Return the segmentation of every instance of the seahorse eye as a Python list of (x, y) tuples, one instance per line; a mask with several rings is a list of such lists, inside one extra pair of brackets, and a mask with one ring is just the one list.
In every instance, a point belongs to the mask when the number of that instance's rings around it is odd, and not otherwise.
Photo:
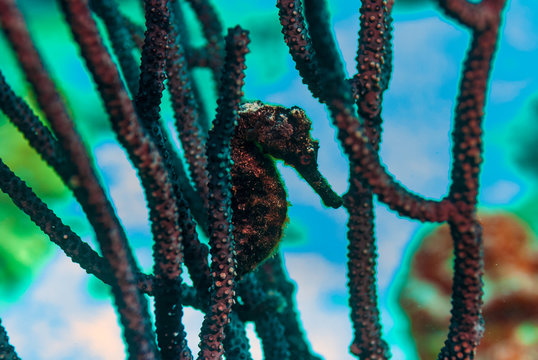
[(301, 165), (305, 166), (310, 164), (312, 159), (313, 158), (309, 155), (301, 155), (300, 158)]

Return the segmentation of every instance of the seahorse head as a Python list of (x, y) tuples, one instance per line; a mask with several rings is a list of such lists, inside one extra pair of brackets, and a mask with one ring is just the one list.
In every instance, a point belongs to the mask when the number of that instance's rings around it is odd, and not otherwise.
[(257, 102), (243, 104), (239, 114), (249, 112), (249, 118), (242, 118), (249, 123), (244, 123), (246, 130), (244, 134), (246, 139), (257, 143), (262, 149), (264, 153), (270, 154), (274, 157), (283, 160), (288, 164), (294, 167), (301, 166), (311, 166), (316, 164), (319, 145), (317, 140), (312, 139), (310, 132), (311, 132), (312, 123), (303, 110), (298, 107), (286, 108), (281, 106), (269, 105)]
[(325, 205), (337, 208), (342, 204), (341, 198), (333, 192), (326, 180), (319, 171), (317, 162), (319, 142), (311, 137), (312, 122), (301, 108), (297, 107), (286, 108), (281, 106), (269, 105), (258, 101), (243, 104), (239, 112), (240, 116), (236, 135), (254, 143), (261, 148), (262, 152), (282, 160), (287, 164), (295, 168), (299, 173), (320, 196)]

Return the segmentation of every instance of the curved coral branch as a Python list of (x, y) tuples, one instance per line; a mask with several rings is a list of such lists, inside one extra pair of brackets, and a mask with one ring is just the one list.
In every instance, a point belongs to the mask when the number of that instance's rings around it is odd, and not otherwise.
[(105, 283), (112, 284), (114, 279), (111, 276), (110, 269), (105, 259), (101, 258), (88, 244), (84, 242), (50, 210), (44, 202), (40, 200), (30, 188), (8, 168), (0, 158), (0, 189), (10, 197), (16, 206), (17, 206), (30, 217), (33, 222), (56, 244), (64, 251), (67, 256), (77, 263), (87, 272), (93, 274)]
[(321, 94), (321, 90), (318, 78), (317, 67), (315, 61), (315, 52), (312, 46), (310, 36), (307, 30), (307, 25), (302, 14), (303, 10), (302, 5), (300, 0), (280, 0), (276, 3), (279, 10), (279, 17), (282, 28), (282, 32), (290, 53), (295, 63), (296, 68), (301, 76), (303, 83), (307, 85), (314, 97), (319, 98)]
[(453, 143), (452, 156), (451, 184), (449, 197), (453, 200), (459, 209), (468, 206), (475, 207), (478, 190), (478, 182), (479, 166), (482, 160), (481, 156), (482, 152), (482, 120), (484, 113), (485, 100), (487, 85), (491, 68), (491, 63), (496, 46), (500, 18), (498, 16), (496, 21), (488, 26), (487, 30), (474, 32), (471, 45), (464, 66), (455, 111), (454, 128), (452, 134)]
[(213, 76), (216, 82), (220, 80), (219, 76), (222, 69), (224, 58), (224, 41), (222, 24), (215, 9), (211, 4), (209, 0), (186, 0), (192, 8), (201, 24), (203, 33), (207, 41), (206, 47), (208, 55), (208, 67), (212, 70)]
[(0, 71), (0, 108), (23, 135), (29, 143), (40, 155), (57, 173), (66, 185), (74, 171), (67, 160), (55, 137), (50, 131), (37, 117), (25, 101), (14, 93)]
[(138, 93), (139, 67), (133, 53), (137, 46), (132, 36), (127, 23), (128, 20), (121, 14), (116, 3), (112, 0), (91, 0), (89, 3), (90, 7), (104, 22), (115, 54), (117, 58), (128, 88), (133, 97)]
[(381, 163), (379, 157), (370, 144), (364, 125), (358, 119), (354, 105), (351, 87), (346, 80), (342, 62), (334, 41), (331, 29), (328, 22), (326, 9), (322, 2), (311, 0), (307, 13), (310, 26), (312, 45), (316, 54), (320, 53), (324, 55), (318, 57), (317, 61), (323, 74), (320, 78), (320, 85), (324, 90), (323, 100), (327, 105), (334, 123), (338, 129), (338, 137), (345, 151), (353, 164), (353, 171), (361, 175), (361, 179), (368, 184), (379, 199), (401, 215), (424, 221), (439, 222), (448, 220), (452, 206), (450, 202), (445, 200), (440, 201), (425, 199), (411, 192), (396, 181), (387, 171)]
[(440, 7), (444, 10), (446, 14), (467, 27), (476, 31), (484, 31), (493, 24), (499, 23), (499, 15), (504, 6), (506, 0), (483, 0), (479, 3), (474, 3), (467, 0), (438, 0)]

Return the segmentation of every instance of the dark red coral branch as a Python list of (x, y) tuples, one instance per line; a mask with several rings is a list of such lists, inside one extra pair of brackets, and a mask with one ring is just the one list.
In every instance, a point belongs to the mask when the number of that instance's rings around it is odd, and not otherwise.
[[(106, 261), (66, 225), (60, 220), (34, 192), (3, 163), (0, 158), (0, 189), (9, 196), (17, 207), (29, 216), (34, 223), (42, 230), (44, 234), (48, 235), (51, 241), (58, 245), (71, 260), (76, 263), (89, 274), (91, 274), (95, 276), (105, 283), (112, 286), (114, 283), (114, 278), (109, 265)], [(152, 295), (153, 289), (154, 277), (149, 275), (138, 273), (137, 278), (138, 286), (142, 292)]]
[(424, 199), (406, 189), (389, 174), (381, 163), (379, 157), (370, 144), (364, 125), (358, 120), (354, 106), (351, 88), (346, 80), (342, 62), (333, 37), (330, 25), (327, 19), (328, 15), (323, 2), (311, 0), (305, 14), (310, 25), (312, 42), (315, 52), (324, 54), (317, 57), (319, 66), (323, 73), (320, 84), (324, 90), (324, 97), (334, 123), (339, 130), (338, 137), (344, 149), (354, 166), (353, 171), (361, 175), (362, 180), (368, 184), (379, 199), (401, 215), (411, 217), (423, 221), (433, 221), (438, 222), (447, 220), (451, 207), (449, 202)]
[(138, 47), (132, 36), (125, 17), (120, 12), (116, 3), (112, 0), (91, 0), (89, 3), (90, 7), (104, 22), (115, 54), (117, 58), (124, 78), (131, 95), (134, 96), (138, 93), (138, 85), (140, 71), (138, 64), (134, 56), (134, 50)]
[(314, 97), (320, 98), (321, 94), (321, 88), (319, 82), (319, 76), (316, 61), (316, 54), (312, 46), (307, 24), (303, 16), (303, 7), (300, 0), (280, 0), (276, 2), (279, 9), (279, 17), (282, 28), (282, 32), (290, 53), (295, 63), (296, 68), (301, 76), (303, 83), (307, 85)]
[[(156, 296), (156, 308), (159, 343), (164, 355), (172, 357), (192, 357), (187, 351), (183, 327), (180, 322), (181, 310), (179, 306), (181, 264), (184, 255), (186, 264), (194, 284), (202, 297), (207, 293), (210, 282), (206, 247), (199, 242), (196, 232), (196, 226), (183, 195), (189, 185), (180, 160), (160, 123), (159, 112), (160, 97), (164, 88), (165, 67), (169, 45), (170, 28), (169, 15), (165, 0), (158, 3), (146, 3), (147, 29), (146, 38), (142, 52), (142, 57), (140, 85), (141, 90), (136, 99), (137, 111), (147, 132), (152, 138), (158, 149), (170, 177), (162, 184), (156, 188), (161, 194), (154, 198), (158, 201), (152, 206), (150, 201), (150, 213), (155, 241), (154, 253), (155, 261), (155, 276), (164, 278), (160, 288), (164, 306), (157, 306), (159, 296)], [(202, 207), (199, 219), (204, 219), (205, 215)], [(159, 329), (163, 329), (162, 336)], [(162, 344), (160, 338), (164, 336)]]
[(191, 177), (196, 186), (199, 196), (204, 204), (203, 209), (207, 211), (209, 195), (208, 185), (207, 160), (205, 152), (202, 131), (199, 126), (200, 122), (199, 105), (193, 90), (192, 79), (190, 74), (183, 47), (180, 41), (180, 36), (179, 26), (175, 17), (179, 15), (171, 11), (173, 16), (172, 27), (173, 30), (170, 35), (170, 50), (168, 53), (167, 70), (169, 87), (174, 113), (176, 126), (184, 151), (185, 157), (189, 166)]
[(479, 167), (482, 161), (482, 121), (483, 117), (487, 84), (491, 68), (491, 63), (494, 51), (496, 47), (498, 23), (496, 27), (492, 27), (483, 32), (475, 32), (463, 69), (463, 76), (461, 82), (455, 110), (454, 128), (452, 134), (453, 143), (452, 154), (452, 166), (451, 177), (452, 181), (449, 196), (459, 209), (464, 209), (468, 206), (475, 207), (478, 191), (478, 183)]
[[(379, 342), (378, 316), (375, 312), (375, 283), (358, 279), (362, 272), (367, 280), (375, 277), (375, 247), (373, 243), (373, 218), (369, 188), (384, 202), (402, 215), (423, 221), (451, 221), (456, 251), (456, 274), (453, 297), (454, 309), (449, 338), (439, 358), (471, 358), (480, 337), (481, 257), (478, 223), (473, 222), (478, 188), (478, 176), (481, 159), (481, 123), (490, 64), (495, 47), (500, 16), (505, 0), (486, 0), (476, 4), (463, 0), (439, 0), (445, 12), (474, 31), (473, 41), (464, 69), (456, 110), (450, 195), (440, 201), (427, 200), (410, 192), (394, 180), (381, 164), (377, 153), (380, 134), (382, 92), (387, 88), (390, 72), (390, 16), (385, 1), (365, 0), (361, 7), (361, 25), (358, 58), (358, 73), (351, 82), (352, 90), (344, 79), (343, 67), (331, 31), (324, 0), (305, 0), (305, 16), (309, 26), (308, 31), (314, 51), (320, 85), (324, 90), (323, 101), (327, 103), (333, 120), (339, 131), (338, 136), (351, 162), (350, 192), (345, 196), (350, 214), (350, 287), (355, 298), (351, 303), (356, 330), (356, 337), (351, 350), (362, 358), (388, 357), (385, 344)], [(351, 97), (352, 92), (355, 96), (362, 122), (357, 118)], [(359, 308), (362, 304), (371, 310), (364, 312)], [(465, 283), (475, 284), (466, 288)]]
[[(199, 223), (206, 231), (206, 209), (203, 205), (203, 198), (191, 185), (180, 158), (170, 140), (167, 132), (161, 123), (159, 113), (160, 101), (164, 87), (164, 81), (166, 77), (165, 68), (169, 51), (171, 31), (170, 16), (167, 8), (165, 14), (160, 14), (157, 7), (152, 5), (149, 9), (147, 24), (148, 28), (142, 52), (140, 84), (140, 91), (135, 100), (135, 106), (141, 122), (147, 132), (152, 138), (160, 152), (170, 176), (170, 180), (174, 187), (173, 191), (176, 198), (178, 208), (182, 209), (188, 206), (197, 217)], [(183, 222), (189, 224), (193, 222), (191, 212), (185, 209)]]
[(210, 132), (207, 147), (210, 196), (209, 209), (210, 249), (212, 262), (211, 267), (213, 281), (210, 296), (210, 304), (202, 326), (199, 359), (220, 359), (223, 353), (224, 327), (228, 324), (231, 307), (234, 301), (235, 258), (233, 249), (231, 201), (232, 197), (230, 144), (237, 120), (239, 103), (243, 94), (242, 87), (244, 82), (245, 56), (248, 51), (247, 46), (249, 41), (247, 33), (238, 27), (229, 30), (226, 39), (226, 54), (219, 91), (217, 114), (213, 128)]
[(135, 99), (135, 103), (137, 112), (143, 125), (155, 133), (161, 129), (158, 126), (161, 99), (164, 87), (166, 57), (167, 57), (170, 26), (170, 17), (168, 9), (164, 0), (145, 0), (144, 5), (146, 17), (146, 28), (144, 44), (142, 48), (141, 63), (140, 68), (139, 91)]
[(34, 45), (22, 16), (12, 0), (2, 0), (0, 4), (0, 19), (3, 29), (13, 48), (26, 75), (36, 94), (37, 100), (49, 121), (60, 146), (65, 152), (65, 157), (70, 161), (69, 168), (63, 172), (73, 172), (72, 176), (67, 183), (74, 193), (87, 215), (89, 220), (94, 226), (99, 240), (104, 241), (113, 232), (117, 238), (111, 241), (121, 245), (133, 267), (135, 264), (134, 259), (126, 244), (126, 240), (124, 232), (95, 174), (90, 157), (74, 127), (72, 122), (51, 78), (46, 69), (37, 50)]
[[(391, 60), (391, 46), (390, 37), (392, 24), (390, 15), (385, 1), (379, 0), (366, 0), (361, 2), (360, 15), (359, 45), (356, 59), (358, 72), (353, 78), (353, 87), (358, 107), (359, 115), (367, 120), (376, 119), (377, 115), (381, 112), (382, 92), (387, 88), (388, 84), (387, 75), (390, 75), (392, 70), (390, 66)], [(374, 129), (375, 127), (367, 123), (366, 129)]]
[[(215, 47), (210, 42), (201, 47), (202, 51), (199, 53), (200, 48), (195, 49), (190, 42), (191, 37), (183, 11), (183, 7), (178, 0), (173, 0), (170, 5), (173, 18), (172, 23), (179, 39), (181, 46), (185, 53), (185, 57), (188, 64), (189, 69), (193, 69), (196, 67), (201, 67), (210, 68), (213, 72), (214, 82), (213, 87), (217, 90), (216, 86), (218, 73), (215, 72), (216, 67), (221, 65), (214, 63), (222, 61), (221, 47)], [(197, 104), (198, 124), (201, 130), (202, 139), (205, 140), (211, 124), (202, 96), (202, 89), (206, 88), (195, 77), (191, 77), (191, 89), (195, 100)], [(216, 31), (220, 31), (218, 37), (222, 38), (222, 25), (219, 24), (215, 26)], [(215, 14), (213, 21), (219, 21)], [(220, 53), (215, 54), (216, 50)]]
[[(11, 0), (0, 1), (2, 25), (16, 53), (29, 81), (33, 86), (39, 102), (51, 124), (52, 128), (75, 171), (69, 183), (95, 231), (103, 254), (113, 270), (115, 281), (113, 288), (115, 302), (119, 311), (130, 353), (134, 356), (141, 354), (150, 358), (155, 358), (155, 346), (145, 300), (138, 291), (135, 280), (136, 264), (127, 242), (126, 238), (112, 207), (99, 183), (92, 167), (90, 158), (72, 124), (49, 76), (45, 69), (29, 35), (21, 15)], [(86, 5), (75, 1), (66, 5), (66, 16), (73, 18), (87, 11), (86, 26), (92, 19)]]
[(29, 143), (52, 168), (56, 171), (63, 181), (67, 184), (74, 171), (67, 160), (55, 137), (50, 131), (37, 117), (25, 101), (14, 93), (0, 71), (0, 108), (4, 113), (23, 135)]
[(212, 70), (215, 81), (219, 81), (224, 59), (224, 41), (222, 24), (215, 9), (211, 4), (209, 0), (187, 0), (187, 1), (195, 13), (201, 25), (204, 36), (206, 38), (208, 51), (212, 56), (208, 58), (209, 68)]
[[(452, 135), (453, 141), (453, 159), (451, 177), (452, 181), (449, 196), (457, 211), (452, 214), (449, 224), (454, 242), (454, 277), (452, 291), (452, 307), (449, 333), (444, 346), (439, 355), (438, 359), (472, 359), (484, 331), (481, 311), (483, 288), (482, 280), (483, 264), (483, 254), (480, 225), (476, 219), (476, 205), (479, 185), (478, 180), (482, 155), (481, 123), (484, 113), (485, 99), (493, 55), (496, 48), (498, 31), (501, 19), (500, 15), (505, 0), (488, 0), (477, 4), (455, 1), (440, 1), (441, 5), (448, 14), (472, 29), (473, 33), (472, 41), (463, 69), (463, 74), (455, 110), (455, 122)], [(470, 18), (467, 7), (476, 7)]]
[(130, 100), (123, 86), (117, 70), (102, 43), (88, 9), (84, 4), (76, 1), (72, 1), (67, 3), (63, 3), (66, 15), (76, 39), (80, 46), (82, 54), (98, 88), (119, 140), (128, 152), (131, 160), (137, 169), (143, 186), (145, 190), (149, 208), (154, 209), (155, 213), (161, 212), (162, 218), (151, 218), (153, 224), (164, 229), (170, 229), (171, 233), (165, 233), (161, 235), (173, 239), (177, 231), (175, 223), (176, 209), (168, 173), (165, 167), (162, 156), (153, 142), (140, 124)]
[[(96, 252), (54, 214), (41, 199), (36, 196), (34, 192), (3, 163), (0, 158), (0, 189), (10, 197), (16, 206), (29, 216), (34, 223), (49, 237), (51, 241), (58, 245), (71, 260), (76, 263), (89, 274), (93, 275), (105, 283), (112, 286), (115, 282), (109, 264)], [(203, 304), (198, 293), (194, 288), (181, 284), (181, 304), (201, 309)], [(158, 280), (152, 275), (137, 273), (137, 285), (141, 292), (153, 296)]]
[(345, 206), (349, 213), (348, 228), (348, 237), (349, 241), (348, 250), (348, 273), (349, 303), (351, 310), (350, 316), (353, 324), (354, 338), (350, 347), (350, 352), (362, 359), (389, 359), (390, 355), (387, 343), (382, 338), (382, 332), (377, 298), (376, 271), (377, 250), (375, 242), (374, 227), (373, 196), (371, 192), (359, 183), (353, 183), (345, 196)]
[(170, 29), (169, 14), (166, 0), (147, 0), (144, 4), (147, 28), (142, 53), (139, 91), (135, 100), (135, 106), (141, 122), (156, 145), (163, 159), (163, 164), (167, 171), (159, 189), (154, 189), (148, 197), (151, 224), (154, 241), (153, 251), (154, 259), (154, 272), (157, 282), (154, 292), (157, 339), (163, 358), (191, 359), (192, 355), (187, 346), (184, 328), (181, 320), (183, 313), (180, 303), (181, 295), (181, 278), (184, 246), (183, 229), (179, 223), (176, 198), (180, 192), (171, 185), (176, 179), (175, 170), (170, 163), (173, 150), (160, 124), (159, 106), (164, 88), (165, 70)]
[[(202, 25), (207, 44), (202, 48), (191, 48), (178, 1), (170, 0), (172, 24), (165, 0), (146, 0), (146, 33), (143, 41), (140, 29), (118, 11), (112, 0), (90, 0), (95, 12), (103, 18), (132, 94), (137, 96), (135, 105), (131, 102), (119, 74), (99, 36), (85, 0), (59, 0), (100, 93), (116, 133), (138, 171), (147, 198), (155, 244), (154, 276), (138, 272), (121, 226), (95, 176), (91, 162), (44, 67), (13, 0), (0, 0), (0, 21), (54, 130), (51, 134), (0, 77), (0, 105), (36, 149), (73, 190), (96, 231), (104, 257), (98, 255), (55, 216), (41, 200), (0, 161), (0, 186), (70, 258), (112, 287), (124, 330), (130, 358), (157, 359), (158, 355), (142, 292), (155, 296), (158, 339), (163, 358), (191, 359), (181, 322), (182, 303), (199, 308), (207, 314), (202, 327), (200, 358), (209, 359), (250, 357), (243, 321), (254, 319), (267, 358), (317, 359), (304, 339), (292, 298), (295, 287), (286, 278), (279, 255), (266, 261), (254, 274), (246, 274), (272, 252), (279, 240), (285, 216), (286, 196), (275, 169), (262, 174), (248, 156), (257, 151), (258, 162), (269, 162), (267, 153), (294, 166), (329, 206), (339, 207), (341, 200), (316, 169), (317, 142), (309, 137), (310, 122), (300, 108), (286, 109), (257, 102), (244, 104), (238, 128), (234, 129), (241, 98), (248, 38), (239, 27), (228, 31), (225, 59), (221, 25), (208, 0), (188, 0)], [(328, 107), (342, 145), (350, 160), (350, 187), (344, 201), (350, 216), (348, 225), (350, 306), (355, 336), (350, 351), (362, 359), (387, 359), (390, 355), (386, 343), (382, 340), (375, 282), (376, 252), (372, 193), (402, 215), (423, 221), (448, 221), (454, 241), (455, 261), (450, 330), (439, 359), (472, 359), (483, 330), (481, 311), (482, 285), (482, 250), (480, 226), (476, 219), (479, 168), (481, 161), (481, 125), (491, 61), (496, 45), (500, 14), (506, 0), (438, 0), (445, 13), (473, 31), (473, 40), (465, 63), (455, 112), (450, 193), (441, 201), (428, 200), (407, 190), (386, 171), (378, 155), (381, 131), (383, 91), (387, 89), (392, 68), (390, 1), (362, 0), (357, 63), (358, 73), (348, 82), (331, 28), (325, 0), (305, 0), (304, 19), (301, 0), (279, 0), (278, 5), (282, 31), (301, 76), (314, 95)], [(207, 124), (197, 87), (189, 73), (193, 66), (208, 66), (216, 76), (221, 73), (217, 116), (207, 144), (208, 168), (203, 149)], [(194, 190), (160, 120), (159, 108), (167, 72), (177, 124), (198, 193)], [(267, 233), (259, 219), (272, 213), (278, 224), (273, 241), (258, 259), (257, 248), (245, 246), (246, 233)], [(203, 228), (209, 228), (212, 264), (209, 272), (207, 247), (199, 242), (191, 210)], [(0, 324), (0, 354), (17, 359)], [(143, 50), (139, 87), (132, 54), (136, 44)], [(195, 286), (181, 284), (181, 267), (184, 260)], [(244, 277), (238, 284), (242, 303), (232, 309), (237, 274)], [(244, 198), (255, 198), (262, 206), (249, 213)], [(275, 308), (268, 293), (277, 294), (283, 303)], [(253, 171), (266, 182), (250, 183)], [(251, 172), (236, 182), (233, 174)], [(205, 211), (209, 209), (209, 226), (204, 226)]]
[[(348, 230), (348, 286), (350, 293), (349, 301), (354, 332), (354, 337), (349, 351), (361, 359), (388, 359), (390, 355), (387, 343), (383, 340), (377, 298), (376, 273), (377, 251), (375, 242), (373, 196), (372, 191), (359, 182), (361, 174), (356, 173), (350, 168), (350, 188), (345, 196), (347, 209), (349, 213)], [(387, 88), (392, 70), (391, 18), (389, 8), (384, 0), (368, 0), (361, 2), (360, 14), (359, 46), (356, 60), (358, 73), (352, 78), (352, 89), (358, 108), (358, 112), (364, 121), (364, 127), (373, 149), (378, 152), (382, 128), (381, 108), (383, 92)]]
[(453, 239), (455, 259), (452, 292), (452, 306), (449, 332), (443, 348), (439, 354), (438, 359), (443, 360), (461, 359), (470, 360), (474, 358), (476, 350), (484, 331), (484, 323), (481, 310), (482, 306), (483, 284), (482, 280), (483, 270), (483, 250), (481, 232), (481, 227), (474, 212), (462, 214), (457, 219), (449, 221), (451, 233)]
[(88, 244), (84, 242), (49, 209), (45, 203), (41, 201), (25, 183), (19, 178), (0, 160), (0, 189), (9, 196), (16, 205), (29, 216), (34, 223), (55, 243), (76, 263), (77, 263), (87, 272), (93, 274), (105, 282), (111, 284), (111, 275), (108, 265), (105, 260), (98, 255)]

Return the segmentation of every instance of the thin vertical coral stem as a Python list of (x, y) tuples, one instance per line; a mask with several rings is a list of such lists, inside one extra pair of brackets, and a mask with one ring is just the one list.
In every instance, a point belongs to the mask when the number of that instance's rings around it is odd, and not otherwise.
[(223, 352), (224, 327), (228, 324), (232, 305), (234, 301), (235, 269), (235, 260), (233, 248), (231, 199), (232, 195), (231, 172), (231, 155), (230, 144), (237, 121), (239, 105), (242, 95), (242, 87), (244, 82), (245, 56), (248, 51), (247, 46), (249, 40), (246, 32), (239, 27), (229, 29), (226, 39), (226, 54), (219, 91), (217, 114), (213, 128), (210, 132), (207, 147), (209, 182), (211, 194), (209, 205), (210, 252), (212, 261), (211, 268), (213, 281), (210, 296), (209, 308), (204, 319), (200, 336), (201, 341), (199, 359), (221, 359)]
[[(377, 297), (376, 274), (376, 265), (377, 255), (374, 231), (373, 194), (359, 182), (351, 180), (351, 185), (345, 197), (345, 206), (349, 213), (348, 228), (348, 273), (349, 303), (351, 310), (350, 316), (353, 324), (354, 338), (350, 347), (350, 352), (362, 360), (371, 359), (390, 359), (388, 345), (382, 338), (382, 332)], [(352, 177), (357, 175), (352, 173)]]
[(475, 207), (478, 191), (478, 181), (479, 167), (482, 161), (482, 122), (484, 111), (487, 84), (491, 68), (491, 63), (496, 46), (497, 36), (497, 26), (486, 31), (474, 33), (469, 52), (462, 71), (463, 75), (461, 82), (455, 110), (454, 128), (452, 134), (453, 143), (452, 154), (453, 160), (451, 174), (452, 184), (451, 182), (449, 197), (454, 201), (458, 208), (464, 208), (468, 206)]
[(365, 121), (366, 129), (377, 132), (369, 136), (374, 144), (379, 143), (379, 125), (376, 120), (380, 120), (378, 116), (381, 111), (382, 98), (383, 92), (388, 86), (387, 78), (392, 71), (391, 64), (391, 35), (392, 19), (384, 0), (366, 0), (361, 3), (360, 14), (359, 46), (356, 59), (358, 72), (352, 79), (359, 114)]
[[(370, 188), (359, 181), (361, 175), (354, 172), (351, 166), (350, 173), (350, 187), (346, 196), (346, 207), (350, 215), (348, 223), (348, 236), (349, 240), (348, 251), (348, 272), (350, 297), (349, 301), (354, 332), (354, 338), (349, 351), (361, 359), (388, 359), (390, 355), (388, 345), (382, 338), (382, 330), (377, 298), (376, 272), (377, 260), (374, 226), (373, 194)], [(360, 14), (359, 46), (356, 60), (358, 73), (351, 80), (359, 114), (364, 121), (364, 127), (373, 150), (378, 152), (381, 135), (381, 108), (383, 92), (387, 87), (391, 71), (391, 18), (389, 10), (384, 0), (366, 0), (361, 2)]]
[[(193, 222), (190, 208), (183, 211), (187, 206), (191, 208), (203, 230), (207, 232), (206, 210), (203, 205), (203, 201), (200, 195), (191, 185), (182, 163), (169, 138), (168, 134), (160, 122), (159, 108), (166, 75), (164, 71), (168, 53), (170, 28), (169, 12), (166, 8), (166, 19), (157, 19), (157, 7), (150, 7), (148, 17), (155, 18), (149, 25), (142, 51), (141, 69), (139, 91), (135, 99), (136, 110), (145, 129), (152, 138), (165, 162), (166, 167), (169, 173), (177, 203), (177, 207), (184, 213), (186, 223)], [(193, 232), (196, 226), (192, 226)]]
[[(192, 354), (187, 346), (184, 327), (182, 321), (183, 310), (180, 303), (181, 295), (181, 278), (183, 258), (183, 230), (179, 225), (177, 204), (175, 200), (177, 193), (173, 188), (170, 179), (164, 179), (166, 187), (154, 198), (155, 202), (150, 203), (150, 213), (151, 227), (154, 239), (153, 253), (154, 259), (154, 272), (157, 282), (154, 290), (157, 339), (163, 359), (192, 359)], [(144, 4), (146, 19), (146, 31), (144, 44), (142, 50), (139, 90), (135, 100), (136, 109), (142, 123), (154, 141), (164, 159), (166, 168), (171, 169), (166, 162), (169, 157), (166, 151), (174, 151), (165, 145), (166, 140), (159, 122), (160, 118), (159, 112), (161, 99), (164, 88), (165, 68), (168, 46), (168, 35), (170, 31), (169, 14), (166, 0), (146, 0)]]
[(448, 336), (438, 356), (439, 360), (461, 359), (466, 360), (472, 360), (484, 332), (484, 321), (482, 315), (482, 309), (483, 284), (482, 280), (483, 270), (483, 247), (481, 233), (481, 227), (474, 212), (461, 214), (448, 222), (453, 240), (455, 257), (454, 262), (454, 272), (452, 290), (452, 302), (451, 316)]
[[(202, 66), (210, 69), (215, 56), (211, 52), (211, 45), (207, 44), (202, 47), (202, 54), (195, 50), (190, 43), (190, 33), (184, 15), (182, 6), (179, 0), (172, 0), (170, 4), (170, 11), (173, 18), (172, 23), (179, 37), (179, 43), (184, 51), (186, 60), (191, 70), (197, 66)], [(201, 88), (208, 88), (193, 76), (191, 78), (191, 86), (194, 98), (197, 104), (198, 124), (200, 128), (202, 138), (205, 140), (210, 127), (210, 120), (202, 98), (202, 92)], [(200, 55), (203, 57), (202, 63), (194, 63), (192, 58)], [(216, 17), (214, 21), (220, 21)], [(218, 79), (214, 79), (215, 85)], [(218, 26), (222, 29), (222, 24)]]
[(170, 34), (170, 50), (168, 54), (167, 69), (169, 90), (172, 96), (171, 98), (174, 111), (175, 121), (176, 126), (184, 151), (186, 160), (189, 165), (191, 177), (196, 186), (199, 195), (204, 205), (204, 212), (207, 211), (209, 195), (208, 185), (207, 160), (204, 147), (202, 132), (199, 126), (199, 104), (196, 100), (192, 85), (192, 79), (190, 75), (182, 43), (180, 40), (181, 33), (176, 19), (177, 13), (171, 10), (171, 22), (172, 30)]
[[(498, 32), (504, 0), (483, 1), (479, 4), (457, 1), (446, 1), (440, 0), (440, 4), (449, 15), (472, 29), (473, 33), (471, 45), (464, 64), (458, 97), (455, 110), (455, 123), (452, 135), (453, 141), (452, 154), (453, 158), (449, 198), (453, 201), (456, 210), (452, 214), (449, 224), (454, 243), (455, 258), (452, 291), (452, 307), (449, 334), (437, 359), (473, 359), (484, 330), (483, 320), (481, 311), (483, 290), (482, 276), (483, 272), (483, 248), (481, 236), (481, 228), (476, 218), (476, 206), (479, 186), (478, 179), (482, 157), (481, 126), (484, 113), (485, 99), (492, 61), (497, 42)], [(476, 6), (475, 12), (470, 15), (467, 8)]]
[(0, 318), (0, 359), (7, 360), (20, 360), (20, 359), (16, 352), (14, 348), (9, 342), (9, 338)]

